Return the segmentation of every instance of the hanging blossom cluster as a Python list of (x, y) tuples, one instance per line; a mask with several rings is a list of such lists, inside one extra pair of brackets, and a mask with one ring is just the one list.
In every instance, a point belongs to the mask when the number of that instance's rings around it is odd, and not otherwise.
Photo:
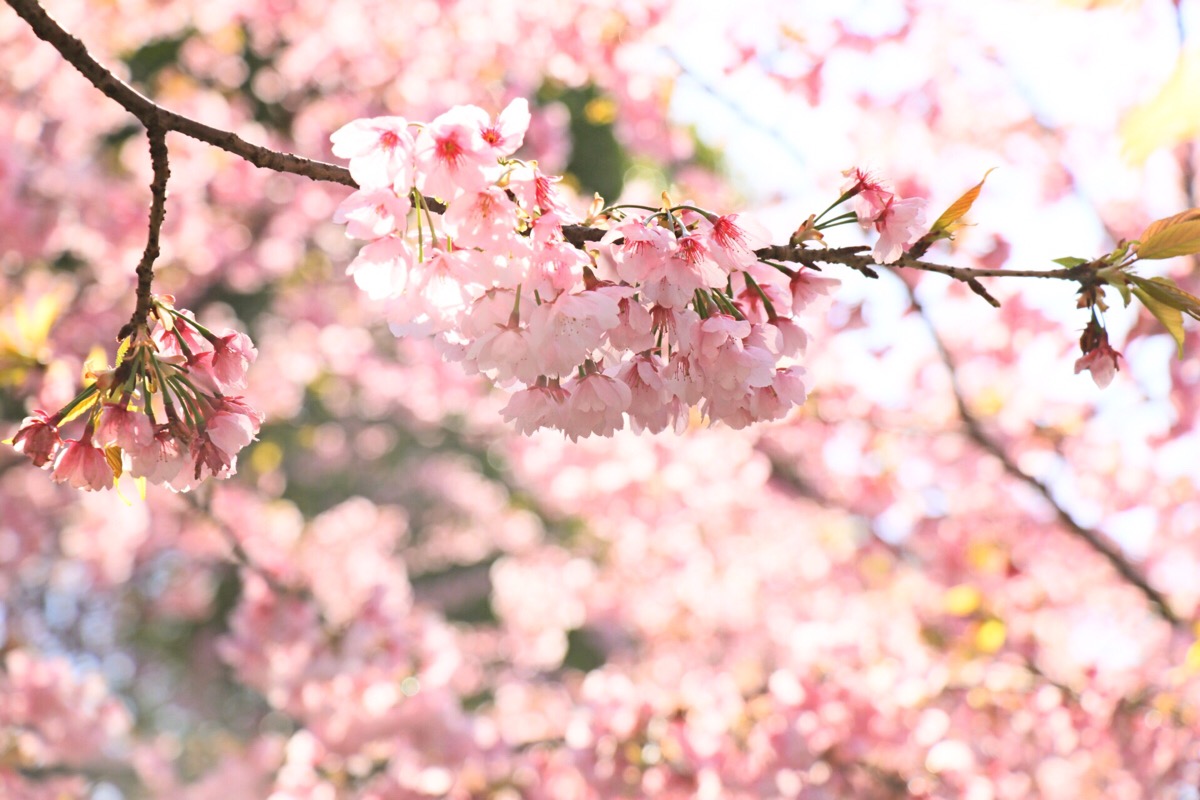
[(735, 428), (780, 417), (805, 399), (804, 369), (796, 363), (808, 340), (793, 316), (838, 281), (759, 259), (754, 250), (768, 242), (755, 224), (734, 214), (721, 216), (690, 205), (620, 206), (600, 209), (599, 197), (585, 223), (605, 222), (608, 231), (585, 251), (566, 241), (564, 226), (580, 222), (536, 163), (513, 159), (530, 119), (526, 101), (516, 99), (494, 120), (476, 106), (456, 106), (426, 125), (393, 116), (355, 120), (332, 134), (333, 152), (346, 160), (360, 189), (339, 205), (334, 219), (347, 225), (347, 236), (367, 240), (347, 271), (371, 297), (385, 301), (393, 333), (434, 337), (445, 356), (513, 391), (502, 415), (524, 433), (554, 427), (572, 438), (611, 434), (625, 427), (653, 432), (686, 426), (692, 409)]
[[(116, 367), (86, 370), (87, 387), (54, 415), (41, 410), (26, 418), (12, 440), (13, 447), (30, 458), (36, 467), (52, 470), (53, 479), (87, 491), (111, 488), (123, 474), (188, 492), (207, 477), (225, 478), (235, 473), (238, 452), (256, 438), (264, 417), (241, 397), (230, 394), (245, 387), (246, 370), (258, 354), (249, 337), (239, 332), (215, 333), (200, 325), (188, 311), (175, 309), (169, 296), (154, 300), (150, 324), (140, 325), (120, 346)], [(62, 426), (81, 419), (82, 431), (77, 439), (62, 439)]]

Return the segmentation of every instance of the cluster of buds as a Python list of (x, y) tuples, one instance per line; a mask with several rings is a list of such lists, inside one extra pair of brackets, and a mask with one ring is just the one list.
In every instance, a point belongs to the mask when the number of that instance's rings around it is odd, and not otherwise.
[[(115, 368), (87, 370), (88, 386), (54, 415), (40, 410), (24, 420), (11, 443), (38, 467), (52, 470), (53, 479), (81, 489), (98, 490), (112, 487), (123, 474), (186, 492), (207, 477), (226, 478), (236, 471), (236, 454), (256, 437), (263, 417), (241, 397), (229, 394), (244, 387), (246, 370), (258, 353), (247, 336), (239, 332), (213, 333), (196, 321), (188, 311), (175, 309), (169, 297), (155, 299), (148, 324), (138, 325), (121, 344)], [(78, 439), (62, 439), (62, 426), (78, 420), (84, 425)]]
[(334, 155), (345, 158), (360, 189), (340, 204), (334, 219), (347, 225), (347, 235), (367, 241), (347, 270), (363, 291), (386, 303), (393, 333), (434, 337), (445, 356), (513, 391), (503, 415), (525, 433), (548, 426), (571, 436), (608, 435), (625, 427), (653, 432), (686, 426), (693, 408), (709, 419), (736, 427), (778, 418), (805, 399), (804, 371), (797, 363), (808, 338), (792, 317), (837, 281), (760, 259), (754, 251), (769, 242), (756, 225), (735, 214), (723, 216), (664, 198), (661, 208), (594, 204), (585, 223), (608, 231), (584, 249), (568, 241), (563, 227), (579, 222), (556, 190), (557, 179), (512, 156), (522, 142), (530, 118), (525, 100), (516, 100), (494, 120), (476, 106), (457, 106), (426, 125), (394, 116), (353, 121), (332, 135)]

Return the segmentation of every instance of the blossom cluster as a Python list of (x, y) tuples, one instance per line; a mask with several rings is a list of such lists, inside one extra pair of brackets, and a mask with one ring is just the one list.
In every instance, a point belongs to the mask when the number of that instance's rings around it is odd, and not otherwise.
[[(167, 297), (157, 299), (151, 312), (154, 322), (138, 326), (121, 344), (116, 366), (104, 369), (87, 367), (85, 388), (63, 408), (52, 414), (39, 409), (25, 419), (11, 441), (15, 449), (29, 457), (35, 466), (52, 470), (53, 479), (83, 490), (109, 489), (124, 474), (186, 492), (207, 477), (226, 478), (236, 472), (236, 454), (256, 437), (264, 417), (241, 397), (229, 394), (245, 387), (246, 371), (258, 353), (247, 335), (234, 331), (215, 333), (198, 323), (187, 310), (176, 310)], [(62, 426), (82, 418), (83, 430), (77, 439), (62, 439)]]
[(853, 168), (844, 173), (848, 180), (843, 186), (843, 197), (853, 197), (853, 209), (859, 223), (865, 228), (874, 228), (879, 235), (872, 254), (876, 263), (889, 264), (898, 260), (908, 248), (926, 233), (927, 226), (925, 218), (926, 200), (922, 198), (908, 198), (900, 199), (880, 181), (860, 168)]
[(525, 434), (548, 426), (571, 436), (609, 435), (626, 427), (654, 432), (686, 426), (692, 410), (736, 428), (781, 417), (805, 399), (804, 370), (796, 363), (808, 340), (793, 316), (837, 281), (759, 259), (755, 251), (768, 243), (758, 226), (736, 214), (718, 215), (688, 204), (674, 205), (665, 197), (661, 208), (595, 205), (586, 223), (607, 226), (602, 238), (584, 248), (568, 241), (564, 227), (579, 223), (556, 188), (559, 178), (543, 174), (535, 163), (513, 159), (531, 118), (525, 100), (515, 100), (494, 120), (476, 106), (457, 106), (425, 125), (394, 116), (355, 120), (332, 134), (333, 153), (346, 159), (360, 189), (341, 203), (334, 216), (351, 237), (367, 240), (347, 270), (372, 298), (385, 301), (394, 334), (434, 336), (445, 357), (514, 391), (502, 414)]

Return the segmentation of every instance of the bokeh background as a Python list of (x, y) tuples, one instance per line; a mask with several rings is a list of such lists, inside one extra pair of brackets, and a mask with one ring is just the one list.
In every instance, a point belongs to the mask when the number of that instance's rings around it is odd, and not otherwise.
[[(1200, 342), (1190, 322), (1184, 359), (1150, 316), (1109, 297), (1108, 328), (1126, 360), (1106, 391), (1072, 370), (1085, 317), (1067, 283), (991, 280), (1000, 311), (940, 276), (843, 274), (835, 299), (806, 316), (811, 399), (788, 421), (737, 431), (694, 424), (685, 434), (570, 441), (552, 433), (518, 438), (498, 418), (505, 394), (441, 361), (426, 343), (392, 338), (383, 315), (343, 274), (354, 246), (329, 219), (348, 189), (258, 170), (230, 155), (172, 133), (170, 198), (156, 285), (207, 324), (247, 330), (260, 348), (247, 394), (268, 416), (259, 441), (242, 453), (237, 478), (184, 494), (67, 490), (7, 447), (0, 451), (0, 795), (18, 798), (823, 797), (1200, 798), (1200, 650), (1193, 625), (1200, 599), (1200, 442), (1195, 431)], [(939, 210), (996, 166), (958, 239), (929, 257), (963, 266), (1050, 268), (1053, 257), (1101, 255), (1155, 219), (1195, 205), (1193, 140), (1200, 128), (1198, 3), (907, 0), (769, 3), (275, 0), (200, 3), (54, 0), (46, 8), (109, 66), (162, 105), (274, 148), (328, 160), (330, 133), (356, 117), (390, 113), (426, 120), (461, 102), (496, 110), (527, 96), (535, 113), (522, 155), (565, 175), (584, 209), (592, 194), (655, 203), (660, 194), (760, 217), (780, 240), (837, 196), (843, 169), (863, 165)], [(9, 436), (33, 408), (57, 409), (74, 394), (89, 351), (107, 348), (133, 306), (133, 271), (145, 242), (150, 164), (140, 128), (3, 8), (0, 27), (0, 435)], [(1173, 625), (1087, 541), (1110, 543), (1174, 610)], [(1200, 294), (1192, 260), (1178, 259), (1145, 268)], [(977, 425), (964, 425), (955, 392)]]

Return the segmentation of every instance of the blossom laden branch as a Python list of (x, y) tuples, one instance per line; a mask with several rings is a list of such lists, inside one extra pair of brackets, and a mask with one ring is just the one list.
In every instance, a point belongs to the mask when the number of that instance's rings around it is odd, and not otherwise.
[[(809, 340), (794, 316), (838, 281), (813, 274), (821, 264), (839, 264), (875, 279), (878, 265), (935, 272), (962, 282), (992, 305), (999, 306), (980, 279), (1004, 276), (1078, 281), (1081, 307), (1091, 309), (1095, 333), (1082, 342), (1085, 358), (1076, 366), (1104, 383), (1110, 349), (1098, 316), (1107, 284), (1143, 301), (1180, 341), (1182, 313), (1200, 312), (1200, 300), (1160, 281), (1140, 279), (1128, 271), (1136, 258), (1159, 258), (1200, 250), (1200, 223), (1191, 212), (1157, 223), (1142, 238), (1098, 259), (1060, 259), (1060, 270), (970, 269), (923, 260), (932, 243), (951, 236), (982, 190), (982, 179), (926, 228), (924, 199), (902, 197), (862, 169), (849, 169), (840, 196), (825, 210), (808, 218), (785, 245), (769, 245), (770, 235), (747, 219), (664, 199), (661, 208), (597, 203), (582, 221), (555, 192), (556, 178), (515, 157), (531, 118), (525, 100), (514, 101), (494, 120), (476, 106), (456, 106), (427, 124), (391, 117), (355, 120), (332, 135), (333, 153), (349, 162), (345, 168), (274, 151), (169, 111), (142, 95), (103, 66), (33, 0), (6, 0), (32, 28), (105, 94), (138, 118), (147, 129), (154, 175), (148, 241), (137, 271), (137, 306), (121, 332), (122, 351), (107, 383), (82, 392), (78, 407), (28, 418), (13, 442), (40, 466), (54, 465), (55, 478), (93, 489), (120, 475), (122, 454), (137, 453), (143, 442), (106, 440), (107, 472), (90, 440), (100, 419), (92, 414), (80, 441), (59, 442), (58, 427), (102, 400), (177, 432), (172, 462), (186, 449), (195, 463), (194, 478), (232, 474), (232, 454), (251, 440), (262, 420), (247, 407), (230, 412), (248, 418), (240, 435), (211, 442), (206, 428), (226, 402), (219, 380), (193, 383), (190, 374), (205, 375), (204, 352), (235, 351), (244, 365), (253, 346), (213, 335), (150, 293), (170, 174), (165, 135), (173, 130), (209, 143), (261, 167), (358, 188), (338, 207), (334, 220), (347, 224), (347, 236), (367, 241), (347, 270), (371, 297), (387, 301), (393, 333), (435, 337), (447, 358), (516, 390), (502, 414), (524, 433), (550, 426), (571, 436), (610, 435), (628, 424), (636, 430), (684, 429), (696, 408), (702, 417), (738, 428), (782, 416), (807, 398), (800, 359)], [(825, 231), (855, 222), (877, 234), (874, 246), (827, 247)], [(176, 325), (202, 333), (202, 346), (191, 350)], [(827, 216), (848, 201), (853, 209)]]
[[(5, 0), (29, 25), (38, 36), (56, 48), (63, 57), (101, 91), (136, 117), (149, 129), (152, 124), (165, 131), (175, 131), (236, 155), (258, 167), (357, 188), (359, 184), (345, 167), (274, 150), (247, 142), (232, 132), (213, 127), (169, 110), (143, 95), (98, 62), (82, 42), (64, 29), (34, 0)], [(904, 256), (895, 265), (939, 273), (970, 284), (973, 277), (1027, 277), (1078, 280), (1082, 273), (1070, 270), (1026, 270), (976, 269), (939, 265)], [(838, 263), (870, 275), (870, 261), (847, 248), (825, 250), (785, 245), (761, 249), (757, 254), (763, 258), (793, 261), (811, 266), (818, 263)], [(563, 239), (579, 249), (601, 240), (607, 232), (602, 228), (576, 223), (563, 224)], [(430, 209), (438, 214), (445, 207), (437, 199), (426, 197)]]

